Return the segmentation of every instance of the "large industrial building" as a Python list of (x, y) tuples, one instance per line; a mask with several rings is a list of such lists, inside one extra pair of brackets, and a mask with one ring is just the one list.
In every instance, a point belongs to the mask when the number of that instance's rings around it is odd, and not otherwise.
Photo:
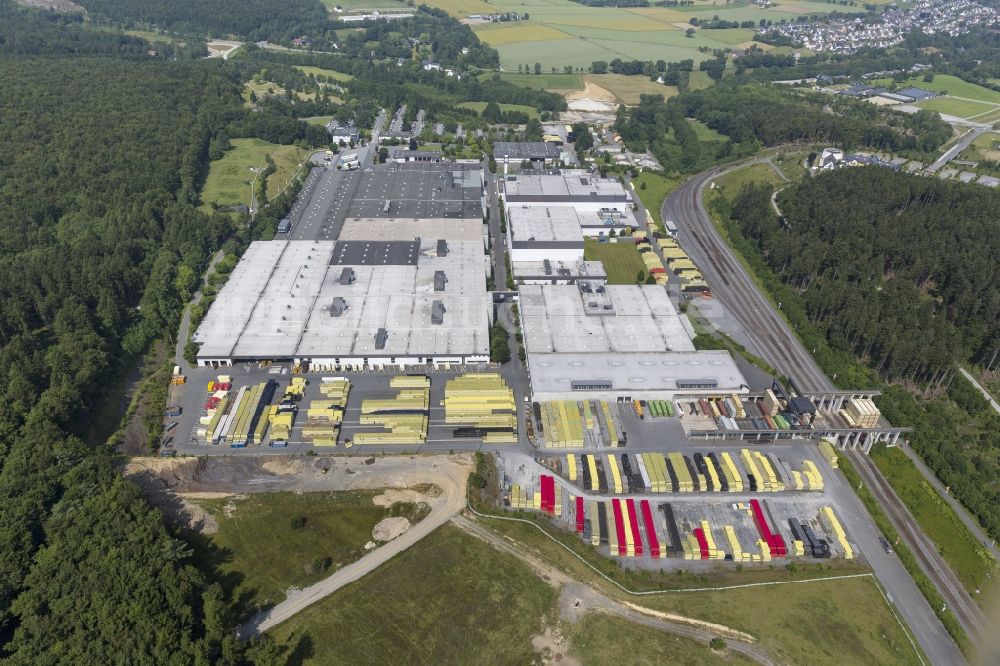
[(484, 186), (481, 168), (476, 165), (437, 162), (409, 162), (363, 171), (346, 213), (345, 219), (396, 218), (425, 219), (483, 219)]
[(501, 180), (502, 186), (501, 196), (508, 209), (517, 206), (571, 206), (581, 214), (585, 211), (622, 210), (631, 208), (633, 204), (632, 198), (619, 181), (612, 178), (604, 178), (583, 170), (564, 170), (558, 173), (526, 173), (506, 176)]
[(197, 355), (199, 365), (229, 365), (266, 360), (308, 363), (312, 366), (346, 369), (423, 364), (485, 362), (489, 355), (490, 302), (486, 290), (487, 259), (480, 241), (415, 240), (405, 241), (274, 241), (252, 243), (192, 339), (201, 346)]
[(607, 274), (601, 261), (554, 261), (547, 259), (539, 261), (512, 261), (512, 270), (515, 281), (520, 285), (541, 284), (574, 284), (580, 281), (588, 281), (594, 284), (607, 283)]
[(678, 395), (702, 394), (706, 391), (742, 392), (747, 389), (746, 382), (730, 354), (724, 351), (696, 351), (687, 330), (662, 286), (605, 285), (600, 283), (579, 282), (574, 285), (524, 285), (519, 291), (521, 318), (533, 395), (535, 401), (628, 398), (638, 394), (645, 399), (671, 399)]
[(566, 261), (579, 261), (583, 259), (584, 247), (583, 235), (576, 210), (569, 207), (524, 207), (512, 206), (507, 210), (510, 257), (512, 262), (551, 260)]

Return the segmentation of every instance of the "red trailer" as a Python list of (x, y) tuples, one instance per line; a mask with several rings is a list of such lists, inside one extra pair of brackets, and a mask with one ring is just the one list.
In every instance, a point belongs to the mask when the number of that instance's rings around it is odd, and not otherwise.
[(708, 543), (702, 528), (698, 527), (693, 530), (694, 535), (699, 543), (700, 554), (701, 559), (705, 560), (709, 559), (709, 550)]
[(576, 531), (582, 533), (584, 530), (584, 523), (585, 519), (584, 510), (584, 501), (582, 496), (577, 496), (575, 500), (576, 510)]
[(783, 539), (780, 535), (773, 532), (768, 524), (758, 500), (752, 499), (750, 504), (756, 526), (761, 537), (768, 545), (771, 551), (772, 557), (783, 557), (787, 555), (787, 548)]
[(656, 534), (654, 521), (648, 500), (641, 500), (640, 507), (646, 532), (647, 541), (651, 557), (656, 558), (660, 558), (660, 546), (658, 538)]

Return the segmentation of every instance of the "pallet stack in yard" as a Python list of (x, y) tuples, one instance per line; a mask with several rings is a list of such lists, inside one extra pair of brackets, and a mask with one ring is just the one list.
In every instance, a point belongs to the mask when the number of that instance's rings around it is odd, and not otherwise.
[(495, 373), (470, 373), (447, 380), (444, 396), (445, 422), (449, 424), (465, 424), (470, 427), (456, 429), (455, 434), (459, 436), (477, 436), (483, 438), (484, 443), (517, 443), (517, 415), (513, 392), (500, 375)]
[(339, 377), (337, 378), (323, 378), (320, 387), (320, 392), (323, 398), (312, 401), (307, 410), (307, 422), (302, 429), (302, 438), (318, 446), (333, 446), (337, 444), (339, 432), (350, 391), (350, 383), (347, 378)]
[(390, 389), (398, 389), (398, 393), (393, 397), (389, 398), (366, 399), (362, 401), (359, 422), (362, 426), (377, 426), (384, 429), (377, 431), (364, 431), (355, 433), (353, 443), (357, 445), (378, 445), (421, 444), (426, 441), (427, 434), (430, 387), (430, 379), (425, 376), (405, 375), (390, 378)]

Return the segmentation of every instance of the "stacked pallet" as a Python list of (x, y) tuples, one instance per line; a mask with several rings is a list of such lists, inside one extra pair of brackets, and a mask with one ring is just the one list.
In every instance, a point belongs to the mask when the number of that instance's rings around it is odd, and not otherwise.
[(346, 408), (350, 390), (350, 381), (345, 378), (323, 378), (319, 393), (325, 397), (312, 401), (307, 410), (307, 422), (302, 429), (302, 438), (318, 446), (333, 446), (337, 444), (340, 426)]
[(825, 527), (831, 532), (840, 544), (844, 552), (845, 559), (854, 559), (854, 554), (853, 549), (847, 540), (846, 535), (839, 521), (833, 511), (832, 507), (827, 506), (820, 509), (820, 518)]
[(726, 477), (730, 492), (744, 492), (744, 486), (742, 478), (729, 452), (724, 451), (720, 454), (722, 470)]
[(602, 400), (600, 403), (600, 413), (603, 418), (603, 423), (606, 428), (609, 442), (610, 447), (619, 447), (621, 442), (620, 430), (613, 417), (611, 409), (607, 402)]
[(294, 411), (279, 411), (279, 406), (271, 406), (268, 411), (268, 419), (271, 431), (270, 438), (272, 442), (281, 441), (287, 441), (290, 437), (294, 419)]
[(826, 439), (819, 441), (819, 448), (822, 455), (834, 469), (838, 468), (838, 457), (834, 445)]
[(618, 494), (624, 493), (624, 488), (618, 462), (616, 458), (613, 454), (606, 455), (607, 467), (609, 471), (609, 491)]
[(400, 388), (398, 394), (392, 398), (366, 399), (361, 402), (360, 425), (383, 427), (383, 431), (370, 431), (355, 433), (354, 443), (360, 445), (409, 444), (425, 442), (427, 436), (430, 383), (427, 377), (403, 376), (390, 379), (390, 388)]
[(471, 373), (447, 380), (444, 396), (445, 422), (449, 424), (463, 424), (470, 425), (485, 439), (491, 443), (516, 442), (517, 420), (516, 407), (513, 393), (501, 376), (495, 373)]
[(572, 454), (567, 454), (566, 458), (567, 462), (567, 477), (571, 482), (575, 482), (577, 479), (577, 457)]
[(667, 454), (672, 472), (671, 479), (677, 478), (675, 486), (677, 492), (693, 492), (695, 489), (695, 483), (682, 454), (675, 452)]
[(707, 559), (718, 560), (725, 560), (725, 551), (718, 548), (712, 534), (710, 526), (707, 520), (702, 520), (700, 523), (700, 528), (707, 546), (708, 552)]
[(733, 561), (750, 561), (752, 558), (750, 553), (744, 552), (736, 534), (735, 529), (730, 525), (726, 525), (723, 529), (732, 554)]
[[(581, 422), (580, 403), (573, 401), (554, 401), (541, 403), (541, 410), (543, 422), (543, 430), (546, 434), (546, 448), (584, 448), (584, 430)], [(589, 407), (587, 411), (589, 417)]]
[(870, 399), (855, 399), (848, 400), (844, 408), (840, 413), (848, 422), (852, 427), (861, 428), (876, 428), (881, 415), (879, 410)]
[(511, 486), (510, 501), (510, 507), (516, 509), (529, 509), (534, 508), (533, 497), (529, 495), (523, 490), (519, 484), (514, 484)]

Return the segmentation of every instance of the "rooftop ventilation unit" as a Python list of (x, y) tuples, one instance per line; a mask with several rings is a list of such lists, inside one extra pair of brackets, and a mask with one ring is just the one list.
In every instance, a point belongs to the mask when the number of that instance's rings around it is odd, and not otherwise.
[(447, 256), (448, 252), (448, 247), (447, 240), (443, 239), (439, 239), (436, 246), (437, 252), (437, 257), (442, 257)]
[(448, 281), (444, 271), (439, 271), (434, 272), (434, 291), (445, 291), (445, 286)]
[(431, 318), (431, 323), (435, 325), (441, 325), (444, 321), (444, 315), (446, 311), (443, 302), (439, 300), (432, 301)]
[(388, 335), (386, 328), (379, 328), (375, 336), (375, 348), (378, 350), (383, 350), (386, 346)]
[(347, 310), (347, 302), (341, 297), (334, 297), (330, 307), (330, 315), (333, 317), (340, 317)]
[(544, 273), (546, 275), (552, 275), (552, 270), (551, 261), (548, 259), (543, 259)]
[(349, 285), (353, 284), (356, 279), (355, 271), (351, 268), (344, 268), (341, 273), (339, 280), (339, 285)]

